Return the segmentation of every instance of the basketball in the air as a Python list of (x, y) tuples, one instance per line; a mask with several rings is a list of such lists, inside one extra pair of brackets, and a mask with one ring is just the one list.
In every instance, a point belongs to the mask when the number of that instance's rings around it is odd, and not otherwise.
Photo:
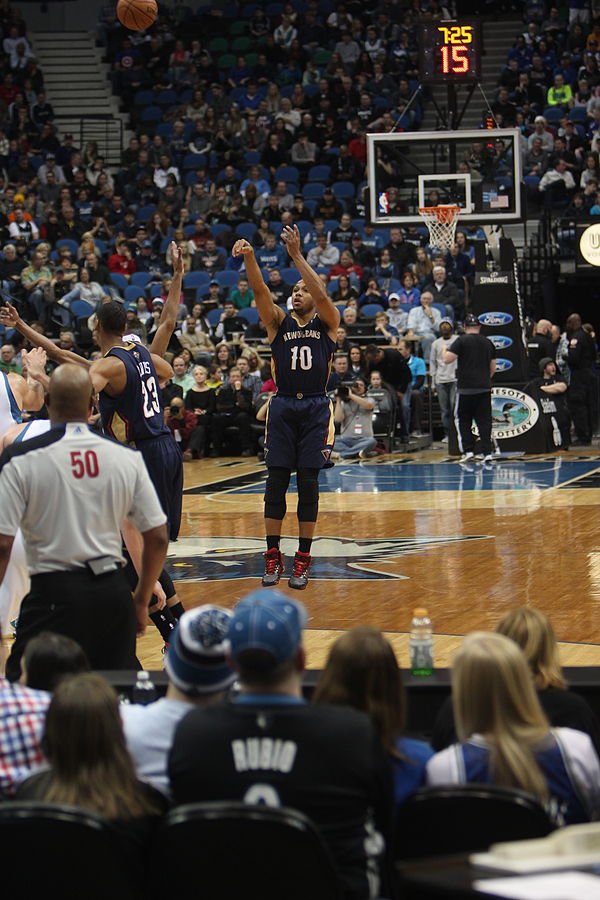
[(130, 30), (138, 31), (143, 30), (151, 26), (157, 17), (158, 12), (158, 8), (156, 0), (118, 0), (116, 11), (119, 20), (123, 26)]

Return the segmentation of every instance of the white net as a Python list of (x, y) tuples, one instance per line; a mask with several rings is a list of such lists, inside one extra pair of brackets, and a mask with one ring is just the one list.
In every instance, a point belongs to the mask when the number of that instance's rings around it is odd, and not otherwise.
[(433, 207), (420, 207), (419, 212), (429, 230), (429, 242), (431, 246), (441, 249), (449, 249), (454, 242), (455, 235), (460, 207), (447, 205), (447, 206), (440, 205)]

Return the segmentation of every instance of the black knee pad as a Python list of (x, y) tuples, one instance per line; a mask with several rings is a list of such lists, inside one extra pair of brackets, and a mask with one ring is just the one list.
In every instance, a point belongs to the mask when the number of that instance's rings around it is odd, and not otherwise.
[(291, 470), (281, 467), (269, 467), (264, 498), (265, 510), (264, 514), (266, 518), (278, 520), (283, 520), (286, 513), (286, 501), (285, 497), (289, 484)]
[(316, 522), (318, 513), (319, 495), (318, 479), (320, 470), (313, 468), (300, 468), (297, 472), (298, 502), (297, 509), (298, 520), (304, 522)]

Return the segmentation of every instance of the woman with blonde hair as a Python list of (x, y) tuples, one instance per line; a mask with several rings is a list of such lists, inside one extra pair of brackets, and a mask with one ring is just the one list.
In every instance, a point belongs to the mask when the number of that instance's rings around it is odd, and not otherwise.
[(399, 804), (424, 784), (425, 764), (433, 755), (429, 744), (403, 736), (406, 714), (406, 701), (401, 674), (393, 648), (378, 629), (367, 626), (358, 626), (342, 634), (331, 647), (326, 665), (320, 676), (312, 702), (346, 705), (362, 711), (369, 715), (392, 762), (395, 804)]
[[(560, 666), (558, 646), (550, 619), (535, 607), (518, 607), (506, 612), (497, 624), (495, 631), (513, 640), (522, 650), (529, 667), (541, 707), (552, 726), (572, 728), (587, 733), (600, 757), (600, 724), (595, 714), (583, 697), (569, 690)], [(449, 697), (438, 713), (432, 735), (432, 746), (438, 751), (456, 741), (451, 701)]]
[(594, 820), (600, 816), (600, 763), (589, 736), (570, 728), (551, 729), (539, 702), (524, 654), (513, 640), (499, 633), (475, 632), (466, 636), (455, 657), (452, 669), (452, 698), (459, 742), (437, 754), (427, 763), (427, 781), (428, 785), (471, 783), (487, 783), (524, 790), (541, 802), (558, 826)]

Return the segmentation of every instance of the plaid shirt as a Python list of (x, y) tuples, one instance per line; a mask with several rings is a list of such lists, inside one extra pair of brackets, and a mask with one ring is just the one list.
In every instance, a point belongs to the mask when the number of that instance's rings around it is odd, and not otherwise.
[(0, 678), (0, 797), (10, 798), (14, 793), (19, 782), (45, 761), (41, 748), (41, 740), (46, 712), (50, 701), (50, 695), (43, 691), (34, 690)]

